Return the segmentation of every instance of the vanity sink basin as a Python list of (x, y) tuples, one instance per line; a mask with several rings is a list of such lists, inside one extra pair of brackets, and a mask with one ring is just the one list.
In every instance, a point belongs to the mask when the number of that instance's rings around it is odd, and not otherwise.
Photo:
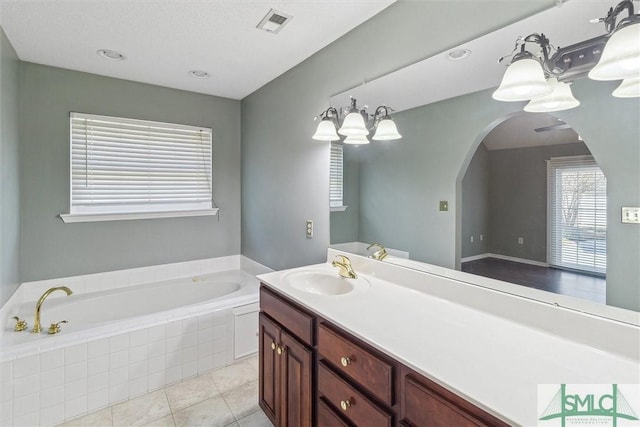
[(349, 279), (340, 277), (336, 271), (316, 270), (306, 270), (304, 271), (296, 271), (289, 273), (282, 277), (283, 282), (295, 289), (309, 293), (319, 295), (339, 295), (348, 293), (353, 291), (355, 287), (369, 286), (368, 282), (365, 278)]

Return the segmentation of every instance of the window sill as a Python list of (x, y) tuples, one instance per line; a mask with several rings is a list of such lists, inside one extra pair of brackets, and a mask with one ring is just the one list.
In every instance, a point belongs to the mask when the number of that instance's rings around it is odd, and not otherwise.
[(190, 217), (197, 216), (213, 216), (218, 214), (219, 208), (214, 208), (212, 209), (201, 210), (181, 211), (153, 212), (119, 213), (99, 214), (59, 214), (60, 218), (66, 223), (87, 222), (116, 221), (123, 220), (149, 219), (160, 218)]
[(349, 207), (347, 206), (334, 206), (330, 207), (330, 212), (344, 212)]

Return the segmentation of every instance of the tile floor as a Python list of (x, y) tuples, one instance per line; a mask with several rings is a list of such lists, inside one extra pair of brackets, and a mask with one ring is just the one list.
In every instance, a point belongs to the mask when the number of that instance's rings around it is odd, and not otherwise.
[(225, 427), (272, 427), (271, 423), (258, 407), (258, 374), (257, 355), (230, 366), (201, 375), (133, 399), (67, 422), (58, 427), (118, 427), (131, 426), (176, 427), (216, 426)]

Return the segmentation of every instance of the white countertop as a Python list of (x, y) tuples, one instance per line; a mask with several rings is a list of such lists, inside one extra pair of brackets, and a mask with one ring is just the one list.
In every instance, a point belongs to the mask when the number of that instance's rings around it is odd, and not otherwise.
[[(633, 349), (640, 341), (640, 330), (637, 326), (590, 318), (582, 326), (579, 314), (571, 314), (575, 327), (590, 326), (595, 321), (605, 322), (603, 327), (608, 333), (619, 330), (624, 337), (637, 337), (636, 342), (627, 343), (632, 348), (618, 351), (615, 339), (610, 350), (569, 339), (523, 321), (518, 321), (432, 294), (429, 288), (446, 286), (458, 288), (452, 295), (468, 286), (469, 292), (477, 292), (487, 306), (494, 297), (497, 304), (504, 305), (504, 298), (518, 298), (493, 291), (473, 289), (477, 287), (460, 282), (453, 285), (450, 279), (393, 266), (385, 266), (385, 274), (378, 274), (376, 262), (362, 259), (354, 261), (354, 267), (359, 276), (368, 280), (371, 286), (357, 287), (352, 292), (340, 295), (315, 295), (294, 288), (281, 279), (289, 271), (311, 269), (338, 273), (329, 263), (259, 275), (261, 281), (387, 354), (510, 424), (534, 427), (538, 423), (537, 390), (539, 384), (640, 384), (640, 361)], [(400, 283), (411, 281), (411, 287), (386, 280), (390, 272), (398, 277)], [(514, 301), (514, 307), (536, 302)], [(566, 320), (566, 313), (559, 313), (558, 320)], [(550, 308), (533, 308), (542, 312)]]

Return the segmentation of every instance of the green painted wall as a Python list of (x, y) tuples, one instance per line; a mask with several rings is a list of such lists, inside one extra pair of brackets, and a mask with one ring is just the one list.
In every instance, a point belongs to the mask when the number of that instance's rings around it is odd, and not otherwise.
[[(505, 255), (547, 263), (547, 170), (546, 160), (552, 157), (590, 155), (589, 149), (582, 143), (489, 151), (490, 195), (490, 253)], [(462, 201), (463, 216), (468, 206)], [(518, 244), (518, 237), (523, 237), (524, 241), (522, 245)]]
[(0, 27), (0, 306), (4, 304), (21, 282), (21, 235), (19, 153), (19, 80), (20, 62), (14, 49)]
[(462, 193), (461, 214), (462, 221), (461, 228), (461, 257), (463, 258), (482, 254), (490, 252), (490, 239), (494, 236), (490, 231), (492, 214), (490, 200), (490, 174), (489, 159), (490, 153), (486, 148), (484, 144), (480, 144), (471, 161), (464, 177), (461, 189)]
[[(37, 280), (236, 254), (240, 253), (240, 101), (226, 99), (23, 62), (21, 84), (21, 174), (23, 254), (23, 281)], [(69, 210), (69, 115), (71, 111), (205, 126), (213, 128), (213, 193), (221, 210), (220, 217), (195, 217), (65, 224), (57, 216)]]

